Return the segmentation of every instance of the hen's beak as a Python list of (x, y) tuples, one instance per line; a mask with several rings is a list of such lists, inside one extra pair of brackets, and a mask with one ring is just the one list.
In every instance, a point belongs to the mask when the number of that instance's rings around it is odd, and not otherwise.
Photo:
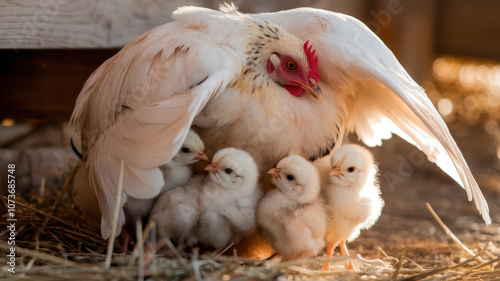
[(311, 78), (309, 78), (309, 87), (305, 87), (304, 89), (310, 94), (321, 102), (323, 102), (323, 95), (318, 83), (313, 79)]
[(276, 179), (281, 179), (280, 173), (281, 169), (281, 168), (274, 168), (270, 170), (267, 173), (274, 177)]
[(212, 163), (205, 167), (205, 170), (211, 172), (218, 174), (218, 169), (217, 171), (218, 163)]
[(202, 160), (209, 161), (209, 159), (207, 155), (202, 151), (200, 152), (199, 152), (197, 156), (194, 157), (194, 159), (198, 160)]
[[(314, 79), (310, 78), (309, 78), (308, 82), (305, 83), (300, 81), (294, 80), (292, 81), (296, 84), (302, 88), (309, 94), (320, 101), (321, 102), (323, 102), (323, 95), (321, 90), (318, 84)], [(306, 83), (308, 84), (310, 85), (306, 85)]]
[(294, 81), (298, 84), (309, 94), (320, 101), (321, 102), (323, 102), (323, 95), (318, 83), (313, 79), (311, 78), (309, 78), (308, 83), (310, 85), (307, 85), (299, 81)]
[(331, 170), (332, 171), (328, 174), (331, 176), (335, 176), (338, 177), (343, 176), (343, 173), (340, 171), (340, 167), (336, 166)]

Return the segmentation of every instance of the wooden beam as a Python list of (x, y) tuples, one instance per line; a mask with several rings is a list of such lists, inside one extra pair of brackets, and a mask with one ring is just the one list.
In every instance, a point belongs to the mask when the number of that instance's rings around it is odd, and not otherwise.
[(107, 50), (21, 50), (17, 52), (10, 50), (0, 50), (0, 60), (2, 64), (0, 71), (0, 83), (1, 87), (0, 102), (0, 118), (28, 118), (61, 120), (68, 119), (73, 109), (75, 101), (83, 85), (92, 72), (107, 59), (115, 54), (119, 49), (111, 49)]
[[(16, 0), (14, 1), (0, 1), (0, 49), (75, 48), (117, 48), (123, 46), (147, 30), (170, 21), (172, 13), (177, 7), (191, 5), (217, 9), (219, 4), (225, 0), (80, 0), (76, 1), (64, 0)], [(311, 6), (345, 12), (358, 17), (362, 16), (367, 0), (338, 0), (333, 2), (329, 0), (302, 0), (280, 1), (258, 0), (250, 1), (234, 0), (242, 12), (270, 12), (304, 6)]]
[(182, 1), (176, 0), (172, 1), (168, 0), (80, 0), (76, 1), (64, 0), (17, 0), (15, 1), (0, 1), (0, 49), (66, 48), (114, 48), (123, 46), (142, 33), (154, 27), (170, 21), (170, 14), (179, 6), (196, 4), (201, 1), (190, 0)]

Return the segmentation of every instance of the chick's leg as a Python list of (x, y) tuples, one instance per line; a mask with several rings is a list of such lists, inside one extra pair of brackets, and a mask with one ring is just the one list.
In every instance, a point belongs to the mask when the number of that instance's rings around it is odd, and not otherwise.
[[(325, 256), (329, 258), (333, 256), (334, 250), (338, 244), (338, 241), (337, 243), (333, 243), (328, 245), (326, 254), (327, 255)], [(330, 262), (325, 262), (323, 266), (323, 270), (329, 270), (330, 268)]]
[[(349, 256), (349, 253), (347, 248), (346, 243), (345, 241), (341, 241), (339, 246), (342, 254), (345, 256)], [(345, 268), (347, 269), (356, 270), (356, 268), (353, 263), (351, 259), (349, 257), (347, 260), (347, 264)]]
[(126, 227), (124, 226), (123, 225), (122, 230), (120, 236), (121, 237), (122, 249), (122, 253), (126, 254), (131, 243), (132, 240), (133, 242), (133, 239), (129, 233), (127, 231)]

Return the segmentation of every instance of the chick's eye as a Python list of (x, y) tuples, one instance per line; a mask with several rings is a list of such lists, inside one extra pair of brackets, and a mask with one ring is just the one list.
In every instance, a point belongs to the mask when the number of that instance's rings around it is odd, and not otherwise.
[(287, 180), (291, 181), (294, 180), (294, 176), (289, 174), (289, 175), (286, 176)]
[(350, 167), (346, 170), (350, 173), (351, 173), (355, 171), (355, 167)]
[(232, 169), (228, 168), (226, 168), (225, 171), (227, 174), (230, 174), (234, 171)]
[(183, 153), (189, 153), (190, 151), (190, 149), (186, 147), (182, 147), (181, 150)]
[(289, 59), (289, 60), (286, 61), (286, 69), (289, 71), (295, 71), (297, 68), (297, 66), (295, 62)]

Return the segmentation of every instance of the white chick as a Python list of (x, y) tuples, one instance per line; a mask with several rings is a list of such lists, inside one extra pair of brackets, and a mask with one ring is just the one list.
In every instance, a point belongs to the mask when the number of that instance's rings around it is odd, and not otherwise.
[[(325, 239), (328, 245), (327, 256), (331, 257), (336, 246), (339, 245), (343, 255), (349, 256), (346, 245), (346, 241), (351, 241), (358, 237), (361, 229), (368, 229), (376, 222), (380, 215), (384, 202), (380, 196), (381, 194), (377, 179), (377, 173), (378, 169), (371, 153), (366, 149), (358, 145), (348, 144), (341, 147), (333, 154), (331, 170), (329, 173), (328, 181), (323, 182), (322, 187), (322, 195), (327, 204), (327, 212), (329, 219)], [(355, 269), (354, 265), (349, 258), (346, 269)], [(324, 269), (329, 269), (329, 263), (325, 263)]]
[(209, 165), (204, 169), (210, 172), (206, 184), (204, 185), (200, 195), (200, 215), (199, 224), (197, 230), (197, 237), (202, 244), (216, 248), (221, 248), (227, 246), (232, 242), (236, 244), (245, 236), (252, 234), (256, 229), (255, 210), (261, 195), (258, 185), (258, 178), (259, 174), (257, 165), (251, 155), (244, 151), (233, 148), (225, 148), (218, 151), (213, 158), (212, 164)]
[[(162, 188), (160, 194), (175, 187), (186, 185), (192, 174), (192, 171), (190, 165), (200, 160), (209, 160), (204, 151), (204, 144), (199, 135), (192, 130), (190, 130), (181, 148), (171, 161), (160, 167), (163, 173), (165, 184)], [(156, 198), (148, 199), (138, 199), (129, 196), (124, 206), (126, 221), (125, 225), (129, 228), (135, 229), (136, 220), (146, 218), (150, 213)]]
[(327, 218), (323, 204), (319, 197), (320, 191), (320, 181), (318, 172), (311, 162), (297, 155), (292, 155), (281, 160), (276, 167), (267, 172), (273, 176), (272, 181), (278, 188), (269, 191), (259, 204), (257, 212), (258, 225), (263, 229), (264, 235), (275, 251), (287, 260), (307, 258), (316, 255), (324, 246), (324, 237), (326, 229)]
[(172, 188), (185, 185), (188, 181), (192, 174), (192, 171), (190, 165), (195, 163), (200, 160), (209, 161), (209, 159), (204, 152), (205, 147), (203, 142), (198, 134), (192, 130), (190, 130), (181, 148), (171, 161), (165, 165), (160, 167), (163, 173), (165, 182), (161, 192), (164, 192)]
[(161, 194), (155, 204), (151, 212), (150, 220), (154, 221), (157, 226), (157, 231), (160, 238), (167, 238), (172, 239), (180, 243), (187, 243), (188, 246), (192, 246), (197, 240), (193, 237), (194, 228), (198, 221), (200, 212), (199, 209), (199, 196), (202, 189), (207, 183), (206, 176), (200, 175), (196, 175), (191, 177), (186, 185), (173, 188)]

